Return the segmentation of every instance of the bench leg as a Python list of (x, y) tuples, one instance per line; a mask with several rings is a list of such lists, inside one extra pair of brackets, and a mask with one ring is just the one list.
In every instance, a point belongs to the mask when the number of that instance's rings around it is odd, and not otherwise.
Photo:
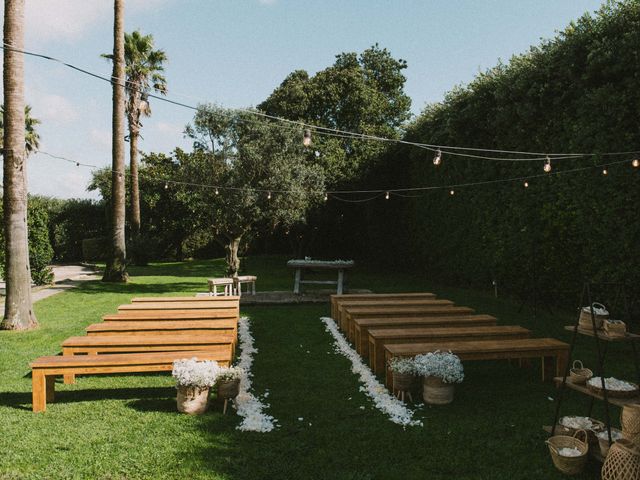
[(343, 288), (344, 274), (344, 270), (339, 270), (338, 273), (337, 293), (339, 295), (343, 294)]
[[(64, 384), (75, 384), (75, 374), (66, 374), (63, 376), (64, 382)], [(73, 353), (68, 351), (67, 350), (63, 348), (63, 356), (73, 356)]]
[(46, 409), (48, 384), (47, 386), (47, 380), (43, 371), (34, 370), (32, 373), (32, 408), (33, 412), (44, 412)]
[(298, 268), (297, 268), (295, 272), (294, 292), (294, 294), (299, 294), (300, 292), (301, 271), (301, 270), (302, 269)]
[(256, 295), (256, 289), (255, 282), (251, 282), (252, 295)]

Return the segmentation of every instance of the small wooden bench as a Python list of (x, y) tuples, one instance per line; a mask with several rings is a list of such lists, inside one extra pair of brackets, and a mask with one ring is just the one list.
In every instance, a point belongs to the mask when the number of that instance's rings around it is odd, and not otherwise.
[(569, 348), (568, 344), (552, 338), (541, 338), (535, 339), (493, 340), (458, 342), (453, 341), (445, 342), (398, 344), (385, 344), (386, 385), (391, 385), (392, 375), (388, 367), (388, 361), (393, 357), (410, 357), (438, 350), (445, 351), (450, 351), (460, 357), (461, 360), (487, 360), (537, 358), (542, 358), (542, 380), (545, 381), (545, 371), (547, 367), (546, 358), (555, 358), (555, 376), (561, 375), (566, 367)]
[(390, 300), (384, 299), (369, 300), (363, 301), (350, 300), (341, 302), (337, 307), (337, 322), (342, 331), (347, 329), (347, 317), (346, 313), (347, 309), (373, 307), (424, 307), (422, 306), (432, 307), (439, 306), (437, 307), (453, 306), (454, 302), (442, 299), (425, 299), (420, 298), (416, 299), (394, 299)]
[(330, 296), (331, 308), (331, 318), (337, 321), (338, 319), (338, 312), (337, 308), (340, 303), (344, 301), (355, 300), (363, 301), (365, 300), (386, 299), (390, 300), (413, 299), (423, 298), (424, 299), (435, 299), (436, 295), (432, 293), (422, 293), (418, 292), (416, 293), (394, 293), (350, 294), (344, 294), (340, 295), (334, 294)]
[(151, 310), (129, 311), (106, 315), (102, 317), (103, 321), (145, 321), (168, 320), (201, 320), (224, 319), (233, 319), (238, 320), (238, 312), (234, 309), (228, 309), (206, 310), (197, 309), (195, 310), (170, 310), (166, 311), (160, 310)]
[(468, 307), (444, 305), (440, 306), (394, 306), (388, 307), (384, 306), (370, 307), (351, 307), (345, 309), (346, 326), (345, 332), (349, 340), (353, 341), (355, 333), (353, 320), (359, 318), (371, 318), (400, 317), (404, 316), (409, 317), (413, 317), (420, 316), (424, 317), (433, 316), (456, 316), (473, 314), (474, 310)]
[(225, 296), (217, 297), (202, 295), (204, 296), (186, 296), (164, 297), (158, 297), (154, 296), (146, 297), (136, 297), (131, 300), (132, 303), (168, 302), (209, 302), (214, 303), (218, 302), (239, 301), (239, 296)]
[(530, 330), (519, 326), (477, 326), (472, 327), (437, 328), (427, 327), (368, 329), (368, 352), (361, 352), (363, 356), (369, 355), (369, 363), (374, 373), (383, 373), (385, 368), (384, 346), (390, 344), (427, 342), (464, 341), (519, 339), (529, 338), (531, 334)]
[(102, 355), (57, 356), (46, 356), (38, 358), (31, 363), (32, 373), (32, 407), (34, 412), (42, 412), (46, 410), (46, 404), (54, 402), (55, 392), (55, 377), (70, 374), (74, 375), (160, 372), (171, 371), (175, 360), (195, 357), (200, 360), (211, 360), (216, 361), (223, 366), (229, 366), (231, 361), (231, 345), (213, 346), (206, 351), (188, 351), (153, 353), (141, 353)]
[(357, 352), (364, 356), (367, 355), (369, 342), (368, 331), (373, 328), (378, 329), (385, 329), (389, 328), (396, 329), (425, 327), (423, 328), (456, 328), (488, 326), (495, 326), (497, 322), (496, 318), (492, 316), (483, 314), (474, 314), (476, 315), (442, 316), (396, 317), (384, 318), (358, 318), (354, 320), (354, 342)]
[(229, 277), (225, 277), (223, 278), (218, 278), (208, 279), (208, 284), (209, 292), (211, 296), (219, 296), (218, 287), (223, 287), (223, 292), (221, 293), (225, 296), (234, 296), (234, 288), (235, 283), (233, 278)]
[(234, 277), (234, 286), (236, 295), (241, 296), (242, 294), (242, 285), (247, 283), (247, 294), (256, 295), (256, 287), (255, 285), (257, 280), (257, 276), (249, 275), (240, 276)]
[(217, 320), (197, 320), (193, 321), (185, 320), (129, 321), (113, 321), (94, 324), (87, 326), (86, 331), (88, 336), (99, 335), (174, 335), (178, 334), (195, 335), (224, 334), (233, 335), (235, 340), (237, 337), (237, 323), (235, 319), (221, 319)]
[[(133, 353), (206, 350), (211, 346), (222, 345), (231, 345), (231, 351), (232, 359), (235, 354), (235, 348), (236, 338), (231, 334), (214, 334), (210, 333), (205, 335), (150, 335), (146, 334), (130, 335), (76, 336), (67, 338), (62, 344), (62, 350), (63, 356), (69, 356), (81, 354), (93, 355), (102, 354)], [(75, 382), (75, 374), (64, 375), (64, 384), (71, 384)]]

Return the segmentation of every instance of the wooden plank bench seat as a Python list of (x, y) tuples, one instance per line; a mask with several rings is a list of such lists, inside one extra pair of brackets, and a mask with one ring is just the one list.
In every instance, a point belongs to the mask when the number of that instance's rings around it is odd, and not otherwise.
[(337, 307), (342, 301), (358, 299), (362, 301), (364, 300), (381, 299), (401, 299), (424, 298), (426, 299), (431, 298), (436, 298), (436, 294), (425, 292), (417, 292), (413, 293), (382, 293), (360, 294), (344, 294), (340, 295), (334, 294), (330, 296), (331, 310), (331, 317), (335, 320), (337, 320)]
[(197, 296), (185, 296), (163, 297), (152, 296), (146, 297), (136, 297), (131, 300), (132, 303), (168, 302), (208, 302), (213, 303), (218, 302), (239, 301), (239, 296), (233, 296), (215, 297), (211, 296)]
[(341, 330), (345, 330), (347, 324), (346, 309), (365, 307), (414, 307), (429, 306), (434, 307), (453, 306), (455, 303), (449, 300), (437, 299), (427, 299), (420, 298), (416, 299), (393, 299), (357, 300), (342, 301), (337, 307), (337, 322)]
[(425, 343), (395, 344), (388, 344), (384, 346), (386, 371), (385, 379), (386, 385), (391, 385), (391, 373), (388, 367), (388, 361), (395, 356), (409, 357), (438, 350), (451, 351), (463, 361), (470, 360), (488, 360), (534, 358), (542, 358), (542, 380), (545, 381), (546, 358), (555, 358), (555, 376), (561, 375), (567, 363), (569, 345), (556, 339), (548, 338), (538, 338), (534, 339), (493, 340), (457, 342), (453, 341)]
[(40, 357), (31, 363), (32, 373), (32, 407), (34, 412), (42, 412), (46, 410), (46, 404), (54, 401), (55, 391), (55, 377), (70, 374), (102, 374), (158, 372), (171, 371), (173, 362), (179, 359), (196, 357), (200, 360), (213, 360), (224, 366), (229, 366), (231, 361), (231, 345), (209, 347), (206, 351), (190, 351), (119, 354), (107, 355), (49, 356)]
[(531, 331), (520, 326), (476, 326), (472, 327), (437, 328), (427, 327), (368, 329), (368, 350), (360, 354), (369, 357), (369, 363), (374, 373), (383, 373), (385, 367), (384, 346), (388, 344), (427, 342), (460, 341), (495, 340), (512, 339), (530, 338)]
[(365, 356), (368, 351), (368, 346), (369, 342), (368, 331), (373, 328), (378, 329), (384, 329), (391, 328), (395, 329), (406, 328), (455, 328), (489, 326), (495, 326), (497, 322), (496, 318), (490, 315), (480, 314), (472, 315), (448, 316), (427, 316), (405, 317), (375, 318), (357, 318), (353, 321), (354, 331), (354, 342), (356, 349), (361, 355)]
[(344, 331), (351, 342), (354, 338), (354, 324), (353, 320), (357, 318), (374, 318), (397, 317), (405, 316), (410, 317), (420, 316), (424, 317), (431, 316), (456, 316), (473, 314), (474, 310), (468, 307), (443, 305), (441, 306), (392, 306), (388, 307), (384, 306), (368, 307), (351, 307), (345, 309), (346, 327)]
[(223, 309), (233, 309), (239, 312), (239, 303), (237, 300), (229, 301), (218, 301), (214, 302), (205, 300), (196, 300), (198, 301), (165, 302), (167, 301), (153, 302), (140, 302), (129, 304), (123, 304), (118, 307), (118, 312), (143, 311), (152, 311), (156, 310), (167, 311), (212, 310)]
[(237, 338), (237, 321), (234, 319), (220, 319), (216, 320), (168, 320), (146, 321), (118, 321), (98, 323), (90, 325), (86, 328), (87, 336), (100, 335), (137, 335), (141, 334), (150, 335), (173, 335), (178, 334), (197, 335), (220, 334), (230, 334)]
[[(212, 346), (219, 345), (231, 345), (231, 351), (232, 359), (235, 354), (235, 348), (236, 338), (231, 334), (210, 334), (204, 335), (187, 335), (183, 334), (173, 335), (150, 335), (146, 334), (128, 335), (76, 336), (67, 338), (62, 344), (62, 352), (64, 356), (83, 354), (95, 355), (100, 354), (133, 353), (205, 350)], [(74, 383), (76, 377), (72, 374), (64, 375), (64, 383), (69, 384)]]
[(237, 321), (239, 317), (237, 311), (233, 309), (207, 310), (200, 310), (181, 310), (163, 311), (159, 310), (143, 311), (133, 311), (104, 315), (102, 318), (103, 321), (146, 321), (169, 320), (202, 320), (225, 319), (234, 319)]

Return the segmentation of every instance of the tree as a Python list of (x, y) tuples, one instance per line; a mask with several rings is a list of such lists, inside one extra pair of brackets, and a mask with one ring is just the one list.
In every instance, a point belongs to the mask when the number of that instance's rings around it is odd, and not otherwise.
[(5, 313), (0, 328), (4, 329), (21, 330), (37, 327), (38, 323), (32, 307), (31, 288), (31, 278), (28, 245), (25, 128), (24, 79), (24, 63), (23, 54), (19, 52), (24, 46), (24, 0), (5, 0), (4, 11), (4, 44), (10, 47), (4, 49), (3, 79), (4, 97), (3, 124), (3, 203), (6, 270), (5, 274), (6, 286)]
[[(125, 55), (127, 87), (126, 112), (129, 130), (130, 169), (131, 181), (130, 185), (131, 205), (131, 216), (130, 221), (132, 238), (137, 239), (140, 233), (140, 199), (138, 173), (138, 140), (142, 125), (140, 121), (142, 116), (151, 116), (148, 94), (152, 90), (163, 95), (167, 93), (166, 80), (162, 73), (164, 71), (163, 64), (167, 59), (165, 52), (161, 50), (154, 50), (153, 35), (143, 35), (137, 30), (129, 34), (125, 34)], [(113, 60), (113, 54), (105, 54), (103, 57)]]
[(112, 123), (112, 187), (111, 204), (112, 210), (111, 221), (110, 244), (103, 281), (126, 282), (128, 278), (126, 270), (125, 219), (125, 194), (124, 129), (125, 107), (125, 69), (124, 46), (124, 0), (114, 0), (114, 41), (112, 87), (113, 91), (112, 98), (113, 102)]
[(324, 193), (324, 173), (320, 167), (307, 161), (301, 139), (302, 131), (283, 128), (281, 124), (259, 118), (249, 113), (222, 109), (211, 105), (199, 107), (192, 125), (187, 126), (186, 132), (194, 141), (194, 152), (190, 154), (177, 150), (174, 159), (180, 166), (181, 179), (186, 182), (201, 183), (207, 178), (211, 188), (184, 186), (178, 188), (177, 196), (193, 211), (194, 223), (212, 232), (214, 237), (225, 249), (229, 276), (237, 275), (240, 267), (238, 252), (249, 234), (254, 233), (261, 226), (270, 231), (280, 228), (289, 229), (295, 222), (304, 222), (307, 211), (322, 200)]
[[(32, 153), (38, 149), (40, 137), (35, 127), (41, 123), (40, 120), (36, 119), (31, 116), (31, 106), (25, 105), (24, 109), (25, 121), (25, 150), (28, 155)], [(3, 122), (4, 114), (4, 105), (0, 105), (0, 147), (1, 149), (3, 144), (4, 120)]]

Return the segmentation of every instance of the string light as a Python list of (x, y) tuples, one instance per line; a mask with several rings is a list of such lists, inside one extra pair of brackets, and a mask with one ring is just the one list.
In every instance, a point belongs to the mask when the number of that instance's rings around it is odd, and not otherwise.
[(388, 200), (389, 200), (390, 196), (390, 194), (388, 190), (385, 194), (385, 199)]
[(271, 191), (269, 191), (267, 195), (267, 199), (270, 200), (271, 200), (272, 196)]
[(324, 201), (327, 201), (328, 199), (328, 193), (325, 193), (324, 196)]
[(449, 190), (451, 191), (449, 192), (452, 197), (455, 193), (456, 192), (452, 189), (453, 190)]
[(215, 191), (215, 195), (219, 195), (219, 190), (216, 186)]
[(545, 161), (544, 168), (544, 172), (548, 173), (551, 172), (552, 168), (551, 164), (551, 160), (549, 156), (547, 156)]
[(529, 185), (528, 181), (525, 181), (524, 184), (524, 188), (528, 188), (529, 186)]
[(165, 183), (164, 188), (166, 191), (169, 187), (168, 183), (166, 181)]
[(305, 147), (309, 147), (310, 146), (312, 142), (311, 135), (311, 131), (310, 129), (306, 129), (304, 130), (303, 139), (303, 144)]
[(435, 166), (439, 166), (442, 162), (442, 153), (440, 149), (438, 149), (435, 153), (435, 155), (433, 159), (433, 163)]
[(608, 173), (607, 169), (606, 168), (602, 170), (602, 175), (606, 176)]
[(632, 160), (632, 165), (635, 169), (636, 168), (640, 167), (640, 159), (636, 159), (638, 158)]
[(319, 150), (318, 152), (316, 149), (315, 153), (315, 157), (318, 158), (319, 158), (321, 154)]
[(76, 167), (80, 167), (80, 163), (78, 162), (76, 162)]

